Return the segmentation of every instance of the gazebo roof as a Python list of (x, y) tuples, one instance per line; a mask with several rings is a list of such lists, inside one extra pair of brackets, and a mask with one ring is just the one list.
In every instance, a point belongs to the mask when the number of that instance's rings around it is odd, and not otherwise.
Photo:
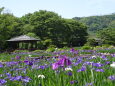
[(41, 39), (35, 39), (37, 38), (30, 37), (26, 35), (20, 35), (22, 36), (15, 37), (8, 40), (6, 41), (13, 41), (11, 42), (16, 41), (39, 41)]

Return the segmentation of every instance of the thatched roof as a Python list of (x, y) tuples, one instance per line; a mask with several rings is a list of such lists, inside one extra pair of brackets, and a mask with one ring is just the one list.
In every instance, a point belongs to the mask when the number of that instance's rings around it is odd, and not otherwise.
[(6, 41), (39, 41), (41, 39), (35, 39), (37, 38), (30, 37), (26, 35), (20, 35), (22, 36), (15, 37), (8, 40)]

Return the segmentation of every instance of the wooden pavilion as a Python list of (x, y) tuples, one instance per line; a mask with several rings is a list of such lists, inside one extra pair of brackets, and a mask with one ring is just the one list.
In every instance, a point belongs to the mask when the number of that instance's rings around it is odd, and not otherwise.
[(20, 35), (22, 36), (15, 37), (8, 40), (7, 40), (10, 48), (15, 49), (32, 49), (35, 48), (33, 49), (37, 48), (37, 41), (40, 41), (40, 39), (35, 39), (37, 38), (30, 37), (26, 35)]

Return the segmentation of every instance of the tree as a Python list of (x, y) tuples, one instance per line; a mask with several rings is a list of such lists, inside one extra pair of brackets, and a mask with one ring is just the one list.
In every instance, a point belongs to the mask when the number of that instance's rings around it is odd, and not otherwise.
[(108, 44), (115, 45), (115, 28), (108, 28), (103, 30), (102, 30), (98, 32), (98, 36), (101, 40), (103, 44)]
[(80, 46), (84, 45), (87, 39), (87, 34), (88, 36), (87, 31), (87, 27), (81, 23), (80, 23), (77, 21), (70, 19), (68, 20), (66, 20), (68, 29), (69, 30), (68, 35), (70, 36), (67, 37), (68, 47), (69, 45), (74, 46)]
[(87, 37), (86, 39), (87, 33), (87, 27), (81, 23), (78, 22), (72, 19), (66, 19), (62, 18), (56, 13), (44, 10), (40, 10), (38, 13), (37, 11), (32, 14), (28, 14), (22, 17), (21, 19), (24, 25), (23, 28), (22, 32), (25, 33), (30, 32), (34, 33), (38, 36), (39, 36), (42, 41), (47, 42), (47, 39), (49, 43), (50, 41), (50, 44), (58, 46), (58, 47), (69, 46), (83, 45), (86, 41)]
[(4, 8), (3, 6), (1, 9), (0, 7), (0, 14), (3, 12)]
[(1, 14), (0, 17), (0, 40), (1, 38), (0, 43), (0, 47), (1, 49), (5, 49), (7, 47), (7, 43), (6, 45), (7, 42), (5, 41), (12, 37), (16, 36), (20, 34), (20, 26), (19, 19), (15, 17), (11, 14)]

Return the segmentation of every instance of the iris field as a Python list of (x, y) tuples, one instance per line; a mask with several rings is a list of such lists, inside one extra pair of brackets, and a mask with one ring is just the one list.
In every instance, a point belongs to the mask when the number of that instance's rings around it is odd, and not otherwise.
[(45, 52), (47, 51), (39, 52), (29, 52), (11, 53), (12, 54), (5, 53), (1, 53), (0, 56), (0, 86), (115, 86), (115, 48), (109, 48), (90, 50), (80, 50), (72, 48), (73, 49), (63, 50), (57, 50), (53, 52)]

